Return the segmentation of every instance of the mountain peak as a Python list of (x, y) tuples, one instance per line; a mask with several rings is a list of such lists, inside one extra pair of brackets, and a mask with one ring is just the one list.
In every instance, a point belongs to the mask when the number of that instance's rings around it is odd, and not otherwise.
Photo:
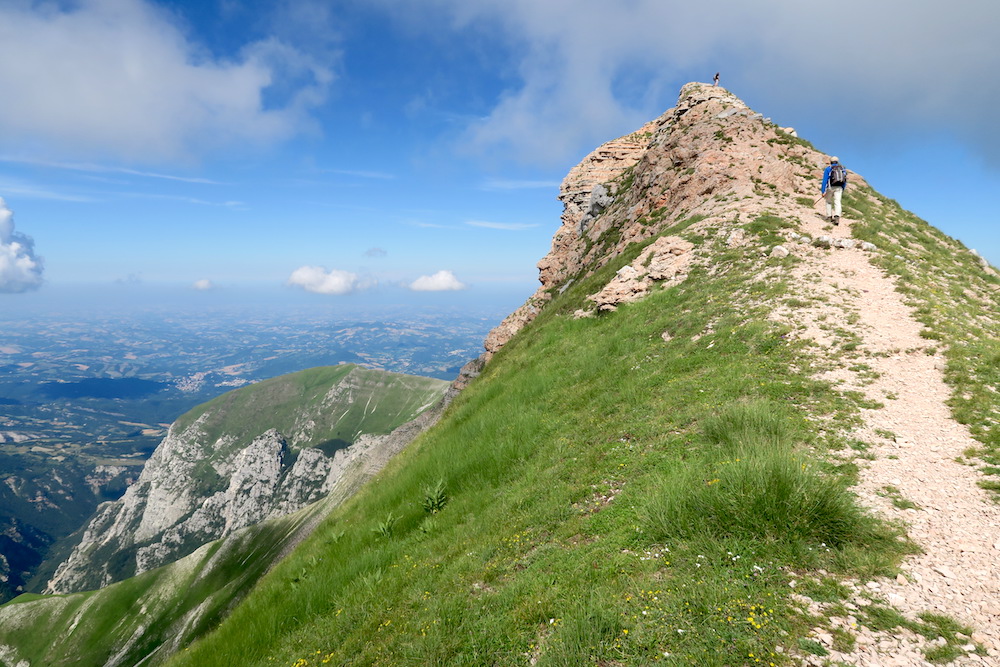
[[(820, 180), (828, 157), (797, 137), (793, 129), (779, 127), (725, 88), (694, 82), (683, 85), (676, 106), (632, 133), (603, 144), (584, 158), (563, 180), (559, 197), (564, 205), (561, 225), (554, 235), (550, 252), (538, 263), (540, 287), (528, 301), (491, 332), (485, 344), (489, 356), (497, 351), (521, 328), (530, 322), (552, 295), (608, 263), (631, 244), (655, 237), (674, 227), (690, 233), (729, 233), (763, 215), (775, 215), (804, 222), (816, 219)], [(851, 173), (851, 185), (864, 185), (863, 179)]]

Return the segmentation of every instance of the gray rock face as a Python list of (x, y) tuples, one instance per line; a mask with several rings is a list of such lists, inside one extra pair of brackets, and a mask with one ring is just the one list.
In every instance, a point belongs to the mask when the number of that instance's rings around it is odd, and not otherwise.
[[(78, 545), (49, 581), (46, 593), (67, 593), (96, 588), (174, 561), (194, 551), (197, 547), (269, 518), (290, 514), (326, 496), (347, 466), (366, 454), (369, 435), (400, 426), (438, 402), (447, 388), (447, 382), (357, 369), (313, 398), (291, 395), (290, 404), (300, 400), (305, 407), (287, 410), (280, 428), (294, 435), (287, 437), (273, 427), (244, 440), (226, 432), (217, 435), (219, 415), (234, 409), (230, 403), (205, 412), (188, 424), (174, 423), (136, 481), (118, 501), (100, 505)], [(349, 430), (352, 444), (327, 453), (310, 443), (341, 441), (334, 435)], [(404, 378), (399, 395), (386, 399), (387, 377)], [(380, 400), (392, 414), (367, 427), (363, 419), (374, 419)], [(283, 412), (280, 403), (274, 411)]]

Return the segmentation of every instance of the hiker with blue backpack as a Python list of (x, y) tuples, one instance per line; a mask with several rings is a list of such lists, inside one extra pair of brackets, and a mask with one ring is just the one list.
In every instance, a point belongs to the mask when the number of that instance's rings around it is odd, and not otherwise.
[(821, 193), (826, 200), (827, 214), (827, 219), (835, 225), (839, 225), (842, 209), (841, 201), (843, 193), (847, 185), (847, 169), (839, 163), (839, 158), (835, 156), (830, 158), (830, 164), (824, 171), (821, 187)]

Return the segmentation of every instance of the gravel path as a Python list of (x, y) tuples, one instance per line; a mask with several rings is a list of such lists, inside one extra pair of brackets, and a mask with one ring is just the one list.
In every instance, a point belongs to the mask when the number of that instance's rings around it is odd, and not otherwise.
[[(803, 293), (822, 296), (827, 300), (788, 313), (822, 348), (843, 343), (837, 327), (860, 336), (861, 359), (837, 353), (826, 358), (842, 357), (843, 366), (821, 374), (847, 390), (858, 390), (885, 407), (863, 410), (865, 427), (852, 435), (871, 444), (872, 460), (862, 460), (861, 480), (856, 490), (863, 502), (889, 518), (906, 522), (909, 535), (925, 552), (907, 559), (898, 579), (856, 583), (857, 588), (886, 601), (911, 620), (923, 611), (947, 615), (975, 629), (967, 648), (978, 642), (989, 655), (963, 655), (950, 665), (1000, 665), (1000, 509), (975, 482), (982, 477), (974, 467), (956, 461), (966, 449), (977, 445), (965, 427), (953, 420), (945, 403), (951, 392), (943, 379), (944, 357), (927, 353), (931, 342), (918, 336), (922, 327), (894, 287), (894, 282), (869, 262), (867, 253), (854, 249), (824, 250), (798, 244), (793, 251), (800, 256), (811, 255), (793, 275)], [(927, 641), (907, 630), (891, 635), (871, 633), (867, 628), (857, 627), (857, 645), (850, 655), (832, 651), (826, 660), (856, 665), (928, 665), (919, 649)], [(803, 231), (813, 236), (850, 237), (850, 220), (831, 230), (819, 216), (805, 222)], [(847, 368), (861, 361), (878, 373), (876, 380)], [(892, 503), (892, 496), (914, 502), (919, 508), (901, 509)], [(850, 629), (852, 617), (843, 623)]]

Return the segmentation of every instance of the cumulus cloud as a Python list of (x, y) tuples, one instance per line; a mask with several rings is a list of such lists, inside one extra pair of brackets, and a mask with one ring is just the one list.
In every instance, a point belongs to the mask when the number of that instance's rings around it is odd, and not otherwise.
[(0, 197), (0, 293), (19, 293), (37, 289), (43, 284), (43, 260), (34, 254), (34, 239), (15, 231), (12, 211), (7, 208), (4, 198)]
[(512, 59), (503, 65), (516, 72), (515, 83), (502, 93), (488, 112), (469, 126), (465, 144), (485, 154), (502, 150), (531, 162), (561, 162), (591, 148), (601, 139), (631, 131), (673, 103), (679, 84), (691, 79), (709, 81), (716, 70), (722, 71), (722, 82), (760, 111), (775, 108), (858, 133), (889, 133), (931, 129), (949, 131), (966, 138), (972, 148), (990, 154), (1000, 147), (1000, 133), (995, 132), (994, 110), (1000, 103), (1000, 90), (994, 74), (1000, 65), (1000, 49), (996, 48), (996, 26), (1000, 24), (1000, 4), (992, 0), (967, 0), (946, 8), (931, 0), (886, 1), (843, 0), (832, 13), (825, 5), (794, 0), (771, 0), (763, 4), (732, 0), (717, 0), (709, 13), (698, 3), (633, 0), (613, 11), (601, 0), (373, 0), (409, 23), (430, 31), (446, 29), (480, 40), (495, 40)]
[(200, 291), (209, 291), (215, 289), (216, 285), (212, 281), (208, 279), (201, 279), (196, 281), (193, 285), (193, 289)]
[(374, 281), (364, 279), (357, 274), (350, 272), (336, 269), (328, 270), (320, 266), (302, 266), (292, 273), (287, 282), (288, 286), (299, 287), (309, 292), (322, 294), (341, 295), (374, 286)]
[(246, 45), (235, 54), (218, 58), (192, 40), (172, 14), (148, 0), (82, 0), (72, 3), (0, 2), (0, 120), (0, 146), (10, 149), (43, 149), (59, 155), (167, 161), (196, 157), (204, 151), (233, 145), (269, 143), (286, 139), (309, 125), (309, 113), (324, 100), (333, 76), (328, 60), (321, 61), (274, 37)]
[(451, 271), (446, 270), (442, 270), (428, 276), (422, 276), (417, 279), (408, 286), (412, 291), (449, 291), (465, 289), (466, 285), (460, 282)]

